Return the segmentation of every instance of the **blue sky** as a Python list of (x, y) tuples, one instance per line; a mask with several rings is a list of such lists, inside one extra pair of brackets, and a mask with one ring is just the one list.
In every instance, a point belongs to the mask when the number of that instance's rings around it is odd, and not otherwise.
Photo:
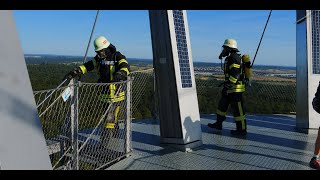
[[(84, 56), (97, 10), (14, 10), (13, 12), (22, 47), (25, 54), (51, 54)], [(221, 50), (221, 46), (226, 38), (233, 38), (237, 40), (240, 53), (248, 53), (253, 58), (270, 10), (187, 10), (188, 19), (191, 43), (193, 57), (193, 61), (212, 62), (220, 62), (218, 57)], [(96, 37), (100, 35), (106, 36), (108, 40), (116, 46), (116, 48), (129, 58), (152, 58), (152, 50), (149, 19), (147, 10), (102, 10), (99, 15), (92, 41)], [(273, 10), (271, 17), (254, 64), (296, 66), (296, 39), (295, 10)], [(91, 42), (88, 56), (93, 56), (94, 52), (92, 43)]]

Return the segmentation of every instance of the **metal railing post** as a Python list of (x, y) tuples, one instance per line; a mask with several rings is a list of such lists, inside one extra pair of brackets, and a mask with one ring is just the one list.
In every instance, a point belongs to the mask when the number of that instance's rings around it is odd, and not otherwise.
[(156, 120), (154, 119), (159, 119), (158, 100), (158, 94), (156, 86), (157, 86), (156, 83), (156, 79), (155, 70), (153, 70), (153, 119)]
[(126, 131), (125, 130), (126, 134), (125, 149), (126, 156), (127, 155), (128, 157), (128, 154), (131, 150), (131, 87), (133, 78), (129, 76), (128, 77), (127, 81), (126, 94), (126, 126), (125, 125)]
[(72, 161), (71, 168), (74, 170), (78, 170), (79, 168), (78, 149), (78, 88), (77, 83), (79, 82), (75, 79), (73, 79), (69, 82), (72, 84), (70, 88), (71, 88), (71, 136), (72, 154)]

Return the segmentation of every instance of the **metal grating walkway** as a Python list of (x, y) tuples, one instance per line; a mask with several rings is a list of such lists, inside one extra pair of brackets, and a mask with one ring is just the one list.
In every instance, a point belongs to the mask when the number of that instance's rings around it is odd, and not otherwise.
[(191, 152), (183, 152), (166, 145), (160, 144), (159, 124), (157, 120), (134, 120), (132, 124), (132, 140), (133, 151), (129, 157), (109, 167), (110, 170), (307, 170), (311, 169), (308, 165), (310, 159), (313, 155), (314, 145), (316, 134), (308, 134), (300, 133), (295, 130), (295, 116), (283, 115), (246, 115), (247, 121), (248, 135), (244, 138), (239, 138), (230, 134), (230, 130), (235, 128), (235, 123), (230, 115), (224, 123), (222, 131), (214, 130), (207, 127), (207, 123), (215, 121), (216, 115), (201, 115), (203, 145), (195, 149)]

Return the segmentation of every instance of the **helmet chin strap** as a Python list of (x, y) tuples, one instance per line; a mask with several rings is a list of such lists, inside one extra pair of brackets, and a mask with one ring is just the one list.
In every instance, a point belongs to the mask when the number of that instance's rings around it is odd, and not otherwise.
[(102, 55), (98, 54), (98, 58), (101, 59), (105, 60), (106, 59), (106, 55)]

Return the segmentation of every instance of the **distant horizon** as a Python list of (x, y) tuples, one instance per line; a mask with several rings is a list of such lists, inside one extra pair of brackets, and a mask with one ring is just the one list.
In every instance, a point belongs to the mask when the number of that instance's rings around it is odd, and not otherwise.
[[(74, 57), (83, 57), (85, 56), (75, 55), (69, 55), (53, 54), (32, 54), (26, 53), (28, 54), (24, 54), (24, 56), (57, 56)], [(273, 65), (259, 64), (255, 64), (253, 65), (264, 66), (270, 66), (287, 67), (297, 67), (295, 66), (278, 65)], [(220, 61), (215, 62), (203, 61), (192, 61), (195, 63), (203, 63), (216, 64), (220, 64)], [(133, 57), (127, 57), (127, 59), (133, 59), (142, 60), (153, 61), (153, 59), (147, 58), (135, 58), (137, 57), (131, 58)], [(91, 58), (94, 56), (87, 56), (87, 58)]]
[[(13, 12), (22, 48), (24, 53), (33, 54), (57, 54), (84, 55), (88, 46), (88, 42), (96, 15), (97, 11), (93, 10), (14, 10)], [(252, 58), (255, 54), (270, 11), (271, 10), (187, 10), (188, 26), (193, 60), (201, 62), (219, 62), (218, 57), (221, 51), (221, 47), (226, 38), (232, 38), (237, 41), (238, 48), (241, 54), (249, 54)], [(101, 10), (88, 50), (88, 56), (95, 56), (93, 41), (96, 37), (103, 35), (122, 53), (127, 57), (140, 57), (146, 59), (152, 59), (153, 57), (149, 14), (149, 10)], [(292, 67), (296, 65), (296, 10), (272, 10), (272, 14), (259, 49), (255, 63), (260, 64), (288, 66)], [(124, 25), (127, 28), (120, 28)]]

